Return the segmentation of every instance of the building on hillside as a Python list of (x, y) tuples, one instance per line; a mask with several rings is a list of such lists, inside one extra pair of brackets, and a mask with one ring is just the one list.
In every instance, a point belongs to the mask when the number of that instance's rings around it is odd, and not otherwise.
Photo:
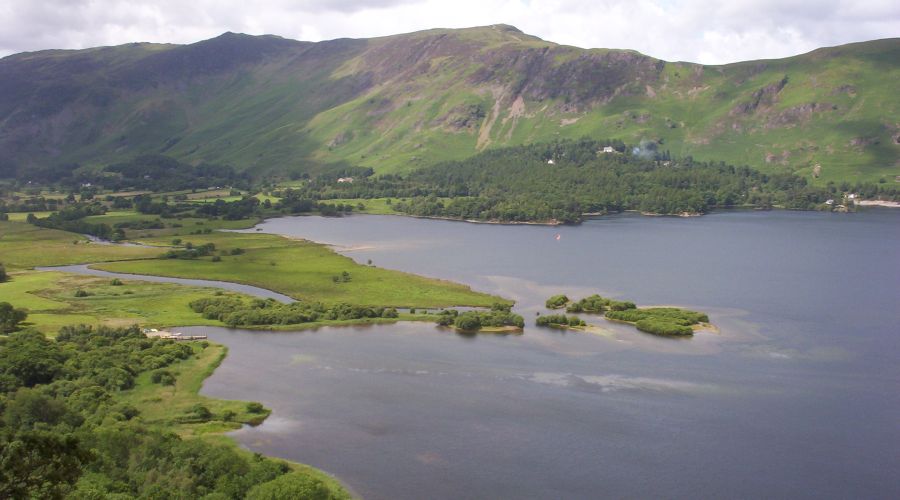
[(353, 183), (354, 181), (355, 180), (351, 177), (342, 177), (337, 180), (338, 183)]
[(548, 159), (547, 162), (548, 165), (554, 165), (555, 163), (556, 162), (552, 159)]
[(601, 149), (603, 150), (599, 151), (606, 154), (610, 153), (614, 153), (616, 152), (614, 148), (611, 146), (606, 146)]

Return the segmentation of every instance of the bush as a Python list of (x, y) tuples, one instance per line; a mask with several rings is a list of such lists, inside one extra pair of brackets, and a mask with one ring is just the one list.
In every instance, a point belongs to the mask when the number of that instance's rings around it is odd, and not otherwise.
[(123, 284), (123, 282), (117, 278), (114, 278), (110, 283), (111, 286), (122, 286)]
[(443, 310), (438, 313), (436, 321), (440, 326), (455, 326), (457, 329), (465, 331), (476, 331), (488, 327), (492, 327), (496, 328), (500, 327), (513, 326), (519, 328), (524, 328), (524, 320), (520, 315), (514, 314), (509, 311), (507, 306), (503, 305), (500, 307), (494, 308), (490, 311), (469, 311), (462, 313), (452, 309), (448, 310)]
[(474, 312), (466, 312), (461, 314), (456, 318), (455, 323), (456, 328), (466, 331), (476, 331), (480, 329), (482, 325), (478, 314)]
[(558, 309), (563, 307), (569, 302), (569, 298), (565, 295), (556, 295), (551, 297), (545, 302), (545, 306), (549, 309)]
[(263, 413), (265, 409), (261, 403), (257, 402), (251, 402), (246, 405), (247, 412), (255, 414)]
[(151, 382), (166, 386), (174, 386), (176, 382), (176, 378), (174, 374), (173, 374), (167, 370), (156, 370), (151, 375)]
[(574, 302), (569, 304), (566, 308), (566, 312), (571, 313), (579, 313), (584, 312), (583, 305), (579, 302)]
[(74, 294), (75, 297), (80, 297), (78, 298), (90, 296), (91, 294), (85, 290), (79, 289)]
[(208, 408), (201, 404), (193, 405), (180, 420), (186, 423), (197, 423), (206, 422), (212, 419), (213, 415), (211, 411)]
[(18, 325), (26, 319), (28, 315), (26, 310), (18, 308), (14, 308), (9, 302), (0, 302), (0, 333), (10, 333), (15, 331), (18, 329)]
[(651, 319), (644, 319), (636, 322), (635, 325), (639, 330), (649, 333), (660, 335), (675, 335), (679, 336), (692, 335), (694, 330), (689, 326), (685, 326), (670, 322)]
[(633, 323), (639, 330), (649, 333), (660, 335), (671, 335), (684, 336), (694, 334), (690, 326), (709, 321), (707, 314), (676, 308), (649, 308), (647, 309), (628, 309), (620, 311), (610, 311), (605, 315), (611, 319)]
[(313, 477), (294, 472), (282, 475), (271, 481), (255, 486), (249, 490), (245, 498), (249, 500), (273, 500), (292, 499), (315, 500), (329, 500), (332, 496), (327, 486), (321, 481)]
[(586, 325), (585, 322), (576, 316), (567, 316), (563, 314), (557, 314), (553, 315), (545, 315), (541, 316), (536, 319), (536, 325), (539, 326), (573, 327)]

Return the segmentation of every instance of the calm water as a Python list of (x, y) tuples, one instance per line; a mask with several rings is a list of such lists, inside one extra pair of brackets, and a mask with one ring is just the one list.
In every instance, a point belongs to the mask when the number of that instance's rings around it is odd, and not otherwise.
[(266, 231), (330, 243), (358, 261), (457, 281), (518, 300), (517, 310), (530, 322), (548, 295), (563, 292), (578, 296), (596, 292), (645, 304), (677, 304), (707, 311), (722, 333), (703, 332), (688, 340), (658, 338), (593, 318), (605, 330), (598, 333), (566, 333), (529, 327), (524, 335), (463, 337), (427, 324), (404, 324), (284, 334), (195, 327), (231, 347), (229, 357), (207, 382), (203, 391), (211, 396), (262, 401), (275, 412), (260, 428), (240, 430), (234, 436), (249, 449), (308, 463), (333, 473), (365, 498), (538, 498), (657, 497), (900, 498), (900, 327), (900, 211), (876, 210), (852, 215), (783, 212), (722, 214), (686, 219), (617, 216), (590, 221), (578, 227), (500, 226), (376, 216), (283, 218), (260, 225)]

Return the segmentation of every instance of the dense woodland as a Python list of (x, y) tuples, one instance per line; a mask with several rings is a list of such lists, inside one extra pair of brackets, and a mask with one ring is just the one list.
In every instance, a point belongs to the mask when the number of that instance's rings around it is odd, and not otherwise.
[[(840, 205), (844, 192), (854, 192), (868, 198), (897, 199), (900, 193), (895, 187), (884, 184), (810, 186), (805, 179), (789, 173), (768, 175), (746, 167), (738, 167), (720, 162), (699, 162), (689, 158), (673, 158), (656, 143), (646, 142), (631, 148), (615, 141), (598, 141), (585, 139), (490, 150), (464, 160), (447, 162), (415, 172), (404, 178), (389, 176), (319, 189), (322, 193), (336, 197), (402, 197), (410, 200), (393, 204), (395, 209), (413, 215), (501, 221), (545, 221), (578, 222), (586, 212), (599, 214), (632, 210), (658, 214), (705, 213), (713, 209), (744, 206), (763, 208), (779, 207), (810, 210), (828, 208), (824, 202), (834, 198)], [(613, 152), (602, 153), (604, 146), (614, 145)]]
[[(138, 375), (151, 371), (155, 383), (172, 384), (170, 367), (196, 354), (195, 350), (206, 348), (204, 343), (195, 345), (145, 337), (136, 327), (120, 329), (77, 327), (65, 327), (54, 340), (31, 331), (17, 332), (0, 341), (0, 498), (203, 498), (207, 499), (270, 498), (333, 498), (327, 486), (317, 479), (293, 471), (282, 461), (242, 453), (234, 448), (197, 439), (182, 439), (170, 432), (143, 424), (139, 409), (120, 402), (118, 396), (134, 388)], [(181, 417), (183, 421), (198, 422), (228, 419), (229, 415), (216, 415), (199, 404)]]
[[(661, 144), (646, 140), (634, 147), (615, 140), (581, 139), (489, 150), (464, 160), (441, 163), (406, 175), (375, 175), (371, 168), (336, 166), (324, 169), (313, 177), (303, 174), (293, 188), (272, 188), (273, 179), (253, 179), (224, 165), (191, 166), (161, 155), (146, 155), (96, 171), (80, 171), (55, 181), (55, 186), (72, 190), (66, 200), (37, 197), (0, 201), (0, 213), (65, 210), (74, 204), (105, 202), (112, 209), (133, 208), (141, 213), (172, 217), (191, 215), (232, 220), (285, 213), (295, 214), (316, 212), (325, 215), (339, 215), (361, 209), (366, 199), (389, 198), (395, 211), (412, 215), (509, 222), (546, 221), (577, 223), (587, 214), (602, 214), (633, 210), (653, 214), (702, 214), (718, 208), (740, 207), (815, 210), (854, 209), (845, 195), (855, 193), (862, 199), (900, 200), (900, 189), (888, 182), (815, 186), (792, 173), (764, 174), (752, 168), (673, 157)], [(100, 200), (94, 196), (102, 190), (145, 190), (159, 193), (221, 186), (260, 189), (276, 194), (280, 201), (251, 197), (229, 202), (221, 200), (198, 207), (181, 194), (159, 198), (144, 194)], [(77, 211), (63, 213), (38, 225), (115, 238), (115, 228), (91, 227), (78, 224)], [(351, 199), (359, 202), (329, 202), (333, 199)], [(351, 177), (353, 182), (337, 182), (342, 177)]]

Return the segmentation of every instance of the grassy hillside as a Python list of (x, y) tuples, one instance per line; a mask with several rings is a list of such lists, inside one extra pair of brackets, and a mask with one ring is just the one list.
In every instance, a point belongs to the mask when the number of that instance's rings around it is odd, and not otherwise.
[(76, 51), (48, 51), (15, 55), (0, 60), (0, 175), (27, 177), (34, 169), (61, 164), (91, 168), (145, 153), (162, 153), (192, 162), (226, 163), (253, 173), (315, 171), (333, 164), (372, 167), (379, 173), (411, 171), (440, 161), (464, 158), (484, 149), (571, 137), (615, 137), (631, 143), (650, 138), (675, 155), (747, 164), (769, 172), (795, 171), (816, 182), (892, 179), (900, 173), (900, 101), (892, 84), (900, 79), (900, 39), (879, 40), (823, 49), (795, 57), (715, 66), (666, 62), (631, 51), (575, 48), (544, 41), (505, 25), (457, 30), (435, 30), (364, 40), (337, 40), (313, 43), (227, 33), (214, 39), (188, 45), (133, 44)]

